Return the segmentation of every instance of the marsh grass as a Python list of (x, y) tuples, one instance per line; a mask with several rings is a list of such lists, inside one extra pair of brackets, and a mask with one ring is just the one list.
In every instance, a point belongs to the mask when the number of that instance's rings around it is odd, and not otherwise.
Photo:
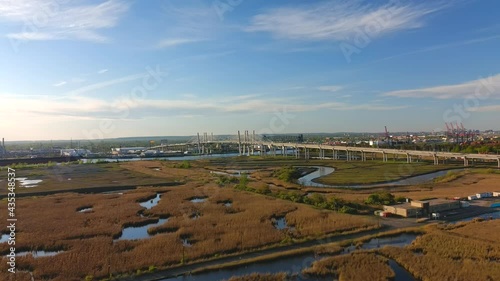
[[(97, 280), (108, 277), (108, 268), (113, 275), (148, 271), (150, 266), (161, 268), (179, 265), (183, 251), (182, 238), (188, 238), (193, 246), (184, 248), (186, 263), (224, 255), (276, 246), (286, 239), (290, 243), (304, 239), (365, 229), (375, 225), (373, 221), (359, 216), (353, 216), (318, 210), (305, 205), (227, 188), (220, 188), (210, 176), (211, 182), (200, 187), (197, 178), (196, 166), (189, 169), (174, 169), (192, 173), (194, 179), (183, 186), (166, 188), (143, 188), (120, 194), (78, 194), (66, 193), (48, 196), (17, 199), (18, 221), (16, 248), (29, 250), (33, 249), (42, 250), (65, 249), (62, 253), (46, 258), (18, 257), (18, 268), (29, 268), (37, 279), (66, 280), (82, 280), (91, 274)], [(169, 216), (166, 224), (148, 229), (152, 238), (133, 241), (123, 240), (112, 241), (121, 234), (123, 227), (144, 225)], [(290, 225), (294, 226), (296, 230), (292, 238), (285, 232), (276, 229), (272, 223), (272, 217), (284, 216)], [(155, 197), (158, 192), (164, 192), (158, 204), (147, 211), (137, 203)], [(7, 262), (0, 262), (0, 280), (7, 280)], [(93, 212), (79, 213), (75, 210), (92, 205)], [(189, 200), (196, 197), (207, 198), (205, 202), (194, 203)], [(0, 254), (8, 253), (8, 247), (5, 243), (0, 246)], [(192, 213), (201, 213), (201, 217), (195, 220), (189, 218)], [(233, 203), (230, 208), (220, 203), (229, 201)], [(174, 172), (164, 167), (166, 177)], [(6, 220), (6, 213), (1, 212), (0, 219)], [(6, 207), (6, 201), (1, 201), (0, 206)], [(140, 218), (141, 213), (146, 217)]]
[(500, 280), (500, 267), (497, 263), (500, 259), (500, 249), (497, 232), (500, 227), (500, 220), (471, 222), (454, 226), (443, 227), (433, 225), (426, 228), (427, 233), (421, 236), (411, 245), (405, 248), (384, 247), (378, 252), (395, 260), (417, 278), (424, 281), (437, 280), (465, 280), (469, 281), (480, 280)]

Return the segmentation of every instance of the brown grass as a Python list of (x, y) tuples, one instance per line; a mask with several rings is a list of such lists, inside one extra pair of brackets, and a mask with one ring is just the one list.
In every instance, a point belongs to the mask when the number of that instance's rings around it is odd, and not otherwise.
[[(442, 229), (437, 226), (432, 226), (428, 227), (428, 233), (420, 237), (410, 246), (406, 248), (385, 247), (379, 252), (394, 259), (416, 277), (423, 281), (432, 280), (462, 280), (466, 281), (483, 280), (500, 280), (500, 266), (497, 265), (500, 258), (500, 246), (496, 243), (492, 243), (490, 236), (499, 236), (497, 230), (500, 224), (500, 219), (495, 221), (475, 222), (471, 222), (465, 226), (461, 225)], [(475, 229), (475, 233), (471, 233), (471, 229)]]
[(383, 280), (390, 280), (395, 277), (394, 273), (387, 263), (387, 259), (381, 256), (365, 252), (351, 254), (325, 258), (313, 263), (312, 267), (306, 269), (302, 272), (309, 275), (325, 277), (326, 276), (332, 276), (337, 277), (339, 281), (348, 281)]
[[(18, 269), (32, 271), (36, 279), (49, 279), (65, 281), (72, 280), (81, 280), (88, 275), (103, 277), (108, 275), (108, 266), (111, 274), (134, 273), (138, 268), (143, 270), (153, 265), (159, 268), (180, 265), (183, 250), (181, 238), (187, 238), (194, 246), (185, 248), (186, 262), (265, 247), (308, 237), (316, 237), (376, 225), (372, 220), (358, 216), (352, 216), (317, 210), (308, 206), (227, 188), (220, 188), (215, 183), (216, 178), (206, 172), (200, 176), (201, 171), (196, 168), (172, 170), (162, 165), (165, 177), (186, 175), (189, 179), (187, 185), (167, 188), (143, 188), (120, 195), (116, 194), (62, 194), (40, 197), (18, 198), (16, 211), (18, 218), (16, 244), (17, 251), (26, 250), (65, 250), (58, 255), (44, 258), (18, 257)], [(160, 217), (169, 217), (169, 221), (151, 231), (160, 233), (149, 239), (113, 242), (113, 237), (118, 237), (125, 225), (139, 225), (150, 220), (154, 221)], [(295, 232), (289, 233), (275, 229), (271, 218), (284, 215), (289, 224), (296, 228)], [(157, 192), (164, 192), (158, 205), (150, 210), (144, 210), (137, 202), (154, 197)], [(123, 166), (139, 173), (149, 173), (154, 162), (147, 162), (146, 168), (135, 162)], [(7, 265), (3, 257), (0, 266), (0, 280), (7, 280)], [(195, 197), (207, 198), (204, 203), (193, 203), (188, 200)], [(79, 208), (92, 206), (93, 210), (87, 213), (78, 213)], [(0, 253), (6, 254), (9, 246), (4, 243), (0, 245)], [(0, 212), (0, 220), (6, 221), (7, 212)], [(232, 207), (223, 206), (223, 201), (232, 201)], [(5, 210), (6, 201), (1, 201), (0, 209)], [(194, 213), (201, 216), (196, 220), (192, 219)], [(137, 216), (142, 211), (145, 218)]]

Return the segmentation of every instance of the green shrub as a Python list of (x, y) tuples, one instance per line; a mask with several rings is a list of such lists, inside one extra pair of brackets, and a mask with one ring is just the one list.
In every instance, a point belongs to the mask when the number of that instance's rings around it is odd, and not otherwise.
[(178, 168), (186, 169), (191, 168), (191, 165), (189, 161), (185, 160), (180, 164), (179, 163)]

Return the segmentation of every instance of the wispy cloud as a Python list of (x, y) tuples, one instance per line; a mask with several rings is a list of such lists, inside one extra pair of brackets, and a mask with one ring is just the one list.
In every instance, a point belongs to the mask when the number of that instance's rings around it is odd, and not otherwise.
[(8, 96), (6, 102), (12, 105), (6, 113), (12, 113), (43, 117), (70, 117), (74, 119), (90, 120), (109, 119), (141, 119), (147, 117), (159, 117), (184, 115), (188, 116), (199, 115), (202, 111), (206, 115), (223, 113), (228, 114), (240, 114), (244, 113), (255, 114), (266, 114), (276, 112), (278, 103), (280, 108), (284, 106), (288, 112), (309, 112), (323, 110), (345, 111), (350, 110), (378, 111), (397, 110), (407, 108), (407, 106), (392, 106), (375, 103), (353, 104), (342, 102), (309, 103), (305, 100), (289, 101), (284, 102), (278, 98), (268, 98), (264, 100), (257, 95), (244, 95), (231, 99), (227, 97), (209, 98), (197, 98), (195, 102), (193, 98), (187, 97), (176, 99), (148, 99), (132, 100), (125, 98), (114, 98), (79, 96), (64, 96), (60, 98), (53, 99), (46, 97), (22, 97)]
[(489, 98), (500, 97), (500, 74), (499, 74), (482, 79), (479, 79), (458, 84), (432, 87), (417, 89), (403, 90), (393, 91), (382, 94), (382, 96), (389, 96), (405, 98), (427, 98), (442, 99), (465, 98), (473, 96), (476, 93), (482, 97)]
[(500, 104), (496, 105), (491, 105), (485, 106), (471, 107), (465, 108), (469, 111), (474, 112), (500, 112)]
[(114, 85), (132, 81), (140, 79), (145, 77), (149, 74), (145, 73), (141, 73), (139, 74), (135, 74), (118, 78), (101, 82), (88, 85), (71, 91), (66, 93), (67, 96), (73, 96), (100, 89)]
[(64, 85), (68, 83), (65, 81), (62, 81), (58, 82), (52, 85), (55, 87), (59, 87)]
[(500, 35), (494, 35), (492, 36), (484, 37), (467, 40), (463, 41), (437, 45), (424, 48), (404, 53), (394, 55), (379, 59), (374, 61), (373, 63), (375, 63), (392, 59), (406, 56), (420, 53), (424, 53), (434, 51), (450, 48), (457, 47), (474, 44), (486, 42), (492, 40), (500, 39)]
[(432, 3), (416, 3), (395, 1), (381, 6), (376, 6), (372, 4), (362, 4), (358, 1), (350, 1), (340, 0), (336, 1), (324, 1), (318, 4), (276, 8), (252, 17), (251, 23), (245, 30), (251, 32), (268, 32), (279, 38), (299, 40), (325, 40), (342, 41), (358, 33), (361, 28), (379, 26), (378, 32), (369, 35), (373, 38), (382, 36), (390, 33), (412, 29), (419, 28), (425, 24), (424, 17), (443, 8), (443, 5)]
[(103, 74), (109, 71), (108, 69), (102, 69), (97, 72), (99, 74)]
[(342, 86), (334, 85), (326, 85), (324, 86), (320, 86), (316, 88), (321, 91), (336, 92), (344, 88)]
[(168, 39), (164, 39), (157, 43), (156, 48), (160, 49), (178, 46), (181, 45), (202, 41), (204, 41), (200, 39), (186, 38), (166, 38)]
[(127, 12), (130, 4), (117, 0), (110, 0), (102, 2), (98, 4), (91, 4), (85, 5), (67, 1), (49, 0), (2, 0), (0, 3), (0, 21), (13, 23), (18, 25), (21, 32), (16, 32), (7, 34), (8, 38), (20, 40), (61, 40), (65, 39), (98, 42), (104, 42), (109, 39), (98, 32), (101, 30), (111, 28), (117, 25), (120, 18)]

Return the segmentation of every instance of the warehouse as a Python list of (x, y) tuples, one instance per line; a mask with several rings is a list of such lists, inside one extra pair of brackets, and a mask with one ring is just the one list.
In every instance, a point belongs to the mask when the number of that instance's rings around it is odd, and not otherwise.
[(412, 206), (410, 203), (403, 203), (401, 204), (389, 206), (385, 206), (383, 207), (385, 212), (389, 212), (392, 214), (399, 215), (405, 217), (412, 217), (421, 216), (422, 214), (422, 209), (417, 207)]
[(398, 215), (405, 217), (409, 217), (428, 216), (433, 213), (437, 213), (441, 212), (460, 208), (460, 201), (456, 200), (434, 199), (422, 201), (418, 200), (411, 201), (410, 203), (406, 203), (395, 205), (390, 206), (386, 205), (383, 207), (384, 211), (389, 212), (393, 214)]

